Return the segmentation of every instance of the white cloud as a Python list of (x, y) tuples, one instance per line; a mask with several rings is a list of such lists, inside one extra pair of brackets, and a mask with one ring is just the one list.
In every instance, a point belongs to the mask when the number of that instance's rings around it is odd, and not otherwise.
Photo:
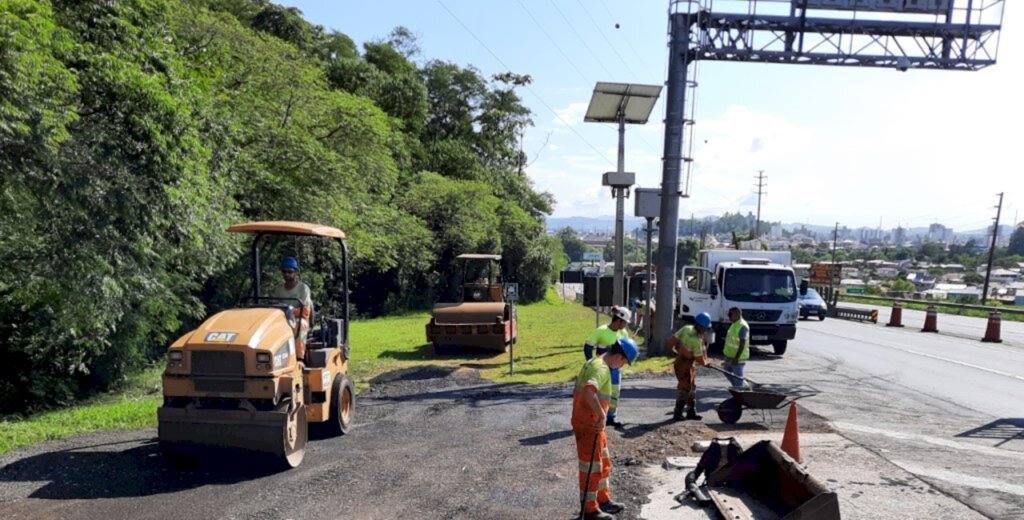
[(572, 103), (566, 107), (554, 110), (557, 116), (551, 122), (557, 125), (574, 126), (583, 123), (584, 116), (588, 107), (588, 103)]

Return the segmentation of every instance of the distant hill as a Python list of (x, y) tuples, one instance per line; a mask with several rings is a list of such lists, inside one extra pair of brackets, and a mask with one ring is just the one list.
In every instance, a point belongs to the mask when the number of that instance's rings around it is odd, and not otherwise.
[[(614, 232), (615, 226), (615, 216), (601, 216), (599, 217), (570, 217), (558, 218), (552, 217), (547, 219), (546, 224), (547, 229), (551, 231), (557, 231), (566, 227), (571, 227), (579, 233), (588, 232), (603, 232), (610, 233)], [(646, 227), (646, 221), (642, 218), (628, 216), (624, 218), (624, 229), (630, 230), (640, 227)]]

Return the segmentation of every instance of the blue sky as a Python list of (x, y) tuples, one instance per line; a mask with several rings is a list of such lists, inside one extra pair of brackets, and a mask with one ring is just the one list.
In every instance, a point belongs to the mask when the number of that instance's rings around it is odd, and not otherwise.
[[(1024, 91), (1024, 13), (1016, 4), (1007, 6), (997, 65), (978, 72), (924, 71), (706, 62), (699, 64), (692, 194), (680, 204), (681, 216), (755, 210), (754, 176), (763, 169), (768, 181), (761, 214), (767, 220), (876, 227), (922, 226), (939, 221), (963, 231), (990, 225), (999, 191), (1006, 192), (1003, 223), (1024, 219), (1024, 162), (1017, 151), (1023, 147)], [(302, 10), (308, 20), (348, 34), (357, 44), (383, 38), (397, 25), (408, 27), (417, 37), (422, 51), (417, 60), (440, 59), (478, 68), (485, 77), (508, 70), (532, 75), (534, 83), (519, 93), (533, 112), (534, 126), (527, 131), (523, 149), (530, 155), (528, 172), (537, 187), (556, 195), (555, 217), (614, 215), (614, 203), (607, 188), (600, 187), (601, 173), (616, 169), (617, 132), (615, 125), (582, 122), (595, 82), (604, 81), (663, 84), (667, 67), (667, 1), (577, 0), (397, 0), (386, 2), (283, 1)], [(636, 172), (638, 186), (660, 186), (664, 107), (660, 101), (647, 125), (626, 127), (626, 170)]]

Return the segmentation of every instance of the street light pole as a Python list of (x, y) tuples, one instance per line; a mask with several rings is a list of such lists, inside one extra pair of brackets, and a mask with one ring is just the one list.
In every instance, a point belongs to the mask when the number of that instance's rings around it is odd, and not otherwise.
[[(624, 274), (624, 198), (628, 187), (614, 186), (612, 189), (615, 195), (616, 201), (615, 252), (614, 260), (613, 299), (613, 305), (620, 306), (624, 304), (623, 288)], [(618, 123), (618, 150), (617, 173), (621, 175), (624, 173), (624, 149), (625, 119), (624, 114), (620, 112)]]
[(629, 189), (635, 182), (635, 174), (624, 170), (624, 140), (626, 124), (645, 124), (661, 91), (662, 86), (601, 82), (597, 82), (584, 121), (591, 122), (616, 123), (618, 127), (617, 169), (613, 172), (605, 172), (602, 182), (604, 186), (609, 186), (616, 201), (616, 219), (614, 245), (613, 305), (621, 305), (625, 303), (624, 290), (624, 200), (628, 195)]

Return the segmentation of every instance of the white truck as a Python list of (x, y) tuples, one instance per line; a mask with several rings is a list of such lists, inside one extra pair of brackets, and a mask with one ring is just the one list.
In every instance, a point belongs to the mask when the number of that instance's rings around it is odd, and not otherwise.
[(787, 348), (788, 341), (795, 337), (797, 320), (799, 316), (798, 296), (803, 287), (798, 289), (789, 251), (702, 250), (699, 255), (699, 266), (688, 266), (683, 269), (676, 308), (680, 321), (692, 323), (699, 312), (707, 312), (712, 317), (715, 335), (713, 349), (722, 349), (726, 332), (731, 324), (728, 318), (728, 310), (732, 307), (739, 307), (744, 318), (750, 325), (751, 345), (772, 345), (776, 355), (783, 355)]

